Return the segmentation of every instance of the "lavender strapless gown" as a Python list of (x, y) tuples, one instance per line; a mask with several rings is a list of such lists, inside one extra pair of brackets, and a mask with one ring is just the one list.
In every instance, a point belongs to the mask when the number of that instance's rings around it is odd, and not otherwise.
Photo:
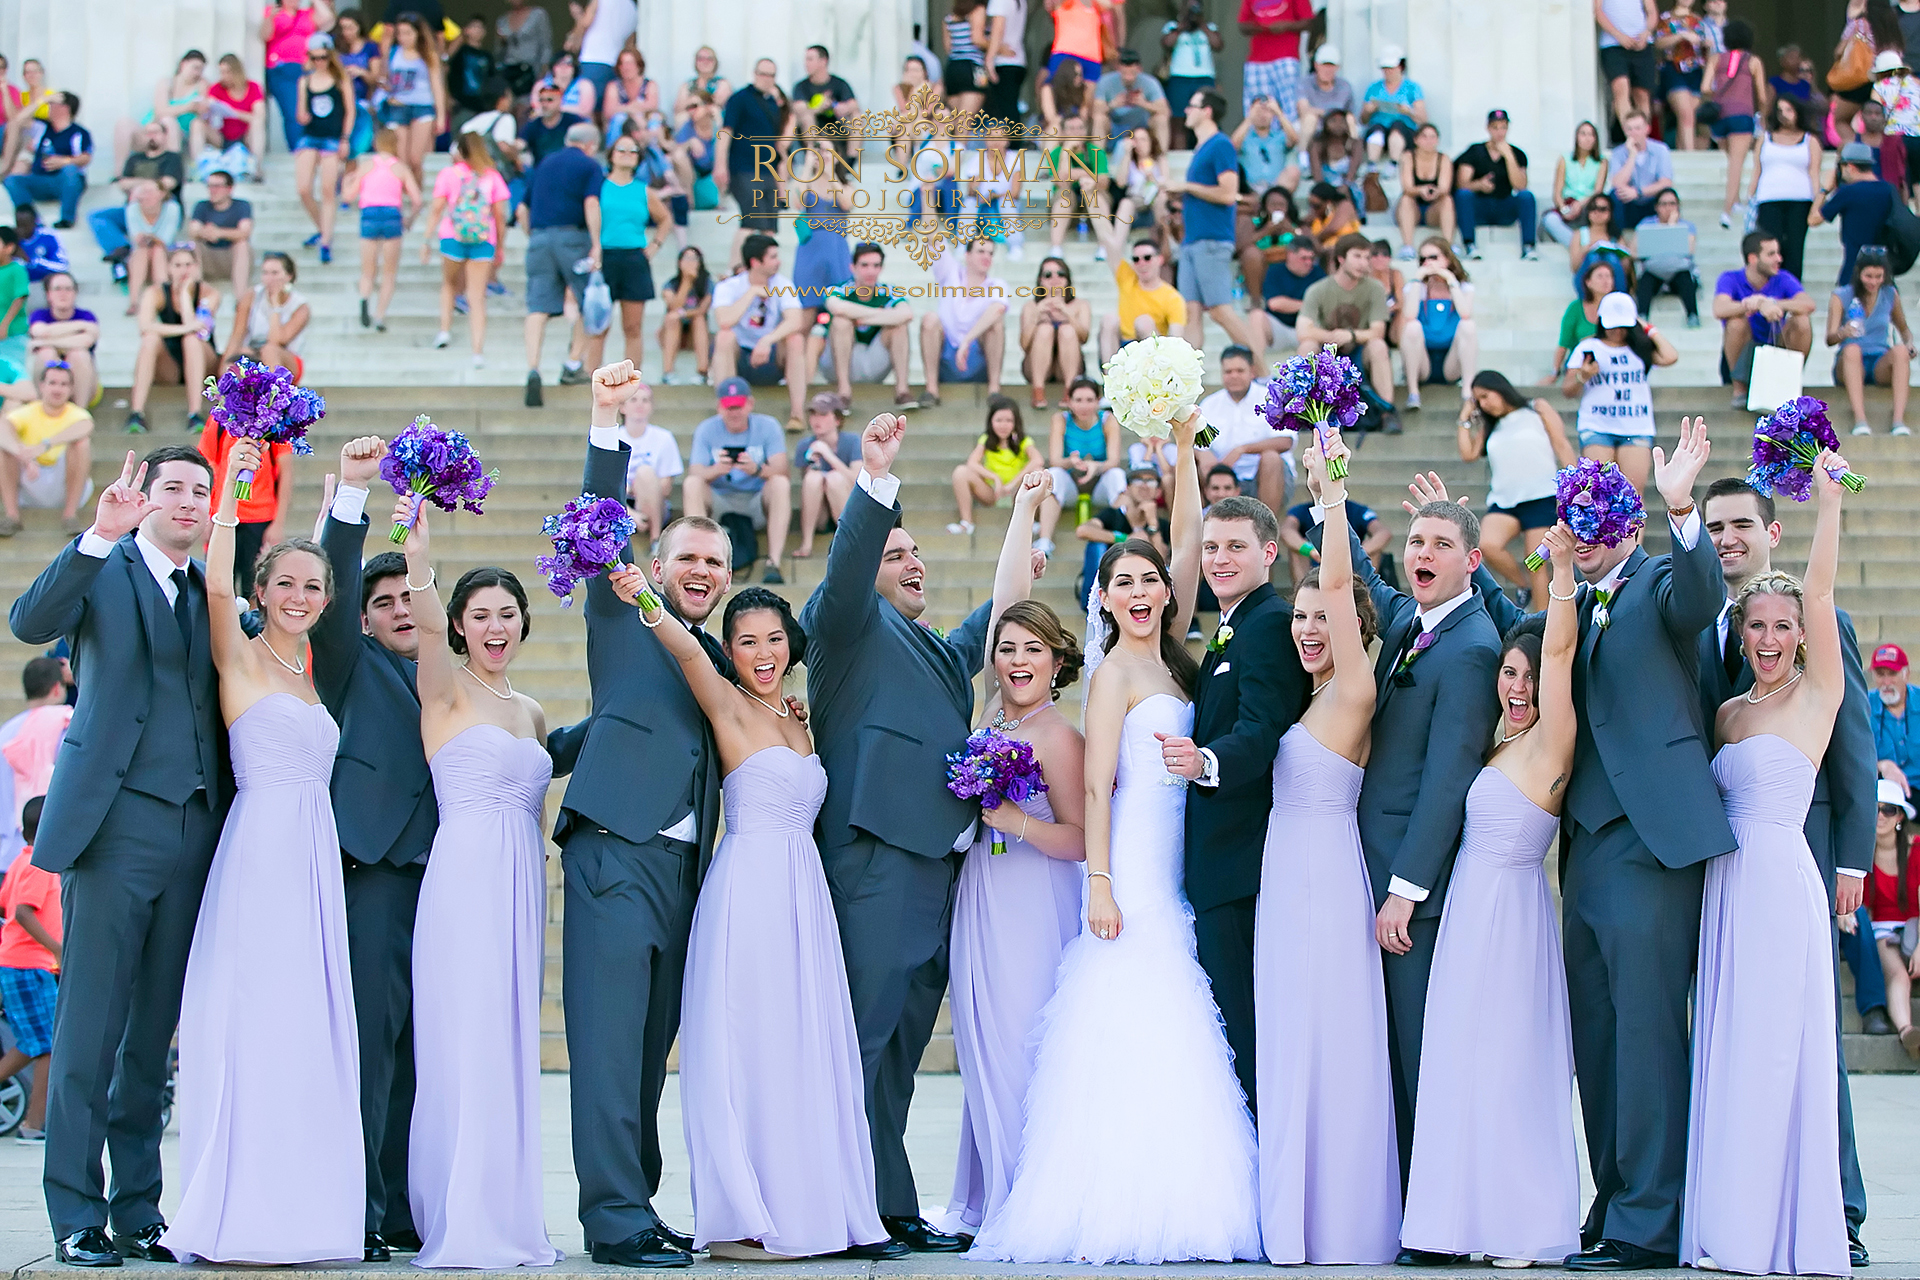
[(544, 1228), (539, 1093), (539, 1038), (546, 916), (545, 842), (540, 826), (552, 765), (544, 745), (491, 724), (476, 724), (447, 740), (429, 762), (441, 817), (420, 894), (414, 933), (413, 974), (416, 1089), (409, 1140), (408, 1183), (412, 1216), (423, 1241), (414, 1266), (491, 1268), (551, 1264), (560, 1257)]
[(1407, 1248), (1556, 1263), (1580, 1250), (1579, 1172), (1572, 1113), (1573, 1067), (1564, 959), (1544, 859), (1560, 821), (1531, 802), (1504, 773), (1490, 765), (1482, 769), (1467, 795), (1463, 836), (1443, 908), (1427, 998), (1414, 1138), (1402, 1238)]
[(1706, 1257), (1733, 1272), (1849, 1275), (1850, 1265), (1838, 1161), (1836, 1036), (1831, 918), (1826, 891), (1803, 834), (1817, 770), (1803, 753), (1777, 734), (1759, 734), (1721, 748), (1712, 767), (1738, 848), (1707, 863), (1695, 1000), (1694, 1052), (1681, 1261), (1689, 1265)]
[(1374, 938), (1374, 902), (1357, 827), (1356, 807), (1364, 770), (1317, 741), (1303, 724), (1294, 724), (1281, 739), (1273, 773), (1273, 805), (1266, 838), (1256, 924), (1255, 981), (1261, 1235), (1267, 1258), (1277, 1264), (1383, 1264), (1398, 1253), (1401, 1191), (1380, 951)]
[[(992, 831), (983, 828), (960, 872), (951, 930), (950, 1005), (954, 1042), (963, 1087), (959, 1150), (950, 1211), (972, 1235), (1009, 1192), (1018, 1160), (1023, 1126), (1023, 1107), (1036, 1048), (1031, 1039), (1041, 1010), (1052, 995), (1062, 948), (1079, 933), (1085, 869), (1080, 863), (1051, 858), (1029, 844), (1007, 836), (1004, 854), (991, 854)], [(1035, 795), (1019, 807), (1035, 820), (1051, 822), (1054, 815), (1046, 795)]]
[(281, 1264), (362, 1258), (366, 1173), (359, 1104), (359, 1056), (346, 931), (342, 865), (329, 788), (339, 731), (323, 706), (277, 691), (252, 704), (228, 729), (237, 790), (211, 864), (186, 971), (179, 1028), (180, 1203), (161, 1242), (184, 1261), (189, 1254), (212, 1261)]
[(836, 917), (812, 831), (828, 782), (818, 758), (778, 746), (757, 750), (722, 780), (727, 831), (707, 873), (694, 914), (683, 988), (680, 1071), (684, 1128), (690, 1155), (697, 1249), (715, 1241), (756, 1240), (769, 1252), (793, 1257), (825, 1254), (888, 1239), (879, 1220), (860, 1053)]

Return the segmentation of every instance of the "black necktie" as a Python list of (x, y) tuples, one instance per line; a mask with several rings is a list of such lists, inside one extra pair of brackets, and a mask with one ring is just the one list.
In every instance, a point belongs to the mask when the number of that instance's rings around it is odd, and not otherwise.
[(191, 652), (193, 624), (190, 598), (190, 582), (188, 572), (183, 568), (174, 570), (170, 575), (176, 589), (173, 605), (173, 612), (181, 632), (183, 644)]
[(1731, 617), (1729, 617), (1723, 649), (1723, 665), (1729, 684), (1737, 684), (1743, 665), (1743, 654), (1738, 635), (1733, 629)]

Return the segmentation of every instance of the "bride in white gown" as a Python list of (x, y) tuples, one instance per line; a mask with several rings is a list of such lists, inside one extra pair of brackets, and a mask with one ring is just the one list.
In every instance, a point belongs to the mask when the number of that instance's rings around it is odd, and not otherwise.
[(972, 1258), (1031, 1263), (1142, 1263), (1260, 1258), (1255, 1134), (1204, 972), (1196, 960), (1192, 916), (1183, 888), (1185, 785), (1164, 768), (1159, 738), (1190, 732), (1195, 664), (1183, 645), (1199, 575), (1200, 512), (1193, 449), (1197, 416), (1173, 430), (1178, 452), (1171, 523), (1173, 567), (1145, 541), (1118, 543), (1099, 564), (1099, 611), (1105, 659), (1091, 681), (1086, 716), (1086, 927), (1063, 951), (1055, 993), (1040, 1015), (1038, 1051), (1026, 1101), (1022, 1148), (1011, 1191), (977, 1236)]

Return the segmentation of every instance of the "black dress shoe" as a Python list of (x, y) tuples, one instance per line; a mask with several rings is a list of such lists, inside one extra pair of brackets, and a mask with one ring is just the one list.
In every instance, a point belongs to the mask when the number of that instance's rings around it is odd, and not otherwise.
[(667, 1241), (690, 1254), (694, 1252), (694, 1242), (692, 1236), (678, 1231), (662, 1223), (657, 1229)]
[(386, 1262), (391, 1260), (391, 1249), (388, 1243), (378, 1232), (370, 1231), (365, 1233), (363, 1252), (363, 1262)]
[(963, 1252), (972, 1246), (972, 1238), (965, 1235), (940, 1232), (922, 1217), (890, 1216), (882, 1215), (881, 1220), (893, 1240), (904, 1243), (911, 1252)]
[(393, 1252), (416, 1253), (421, 1250), (423, 1243), (417, 1232), (410, 1227), (399, 1230), (382, 1233), (386, 1244)]
[(1857, 1226), (1850, 1223), (1848, 1227), (1849, 1249), (1851, 1266), (1858, 1268), (1871, 1265), (1869, 1252), (1859, 1236)]
[(912, 1251), (903, 1241), (891, 1238), (884, 1241), (867, 1244), (854, 1245), (834, 1256), (853, 1259), (874, 1260), (898, 1260), (910, 1256)]
[(1463, 1265), (1470, 1260), (1471, 1255), (1439, 1252), (1408, 1248), (1400, 1251), (1395, 1260), (1395, 1265), (1419, 1267), (1438, 1267)]
[(139, 1232), (128, 1234), (116, 1234), (113, 1238), (114, 1249), (123, 1257), (156, 1262), (176, 1262), (175, 1254), (158, 1242), (166, 1229), (165, 1222), (153, 1224)]
[(646, 1268), (675, 1268), (691, 1266), (693, 1259), (692, 1254), (673, 1242), (660, 1228), (642, 1231), (622, 1241), (609, 1244), (591, 1242), (589, 1248), (592, 1261), (597, 1263)]
[(1660, 1253), (1623, 1241), (1603, 1239), (1592, 1247), (1567, 1258), (1564, 1264), (1568, 1270), (1585, 1271), (1629, 1271), (1674, 1269), (1678, 1264), (1677, 1254)]
[(56, 1242), (56, 1257), (61, 1264), (80, 1267), (118, 1267), (122, 1265), (122, 1255), (116, 1250), (103, 1227), (85, 1228)]

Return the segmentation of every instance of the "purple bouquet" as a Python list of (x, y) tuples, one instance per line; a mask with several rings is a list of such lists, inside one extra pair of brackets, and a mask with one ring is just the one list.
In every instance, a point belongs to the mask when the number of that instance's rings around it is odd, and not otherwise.
[[(451, 512), (462, 506), (474, 514), (482, 514), (481, 503), (497, 479), (498, 471), (485, 471), (465, 434), (436, 427), (423, 413), (393, 439), (382, 462), (381, 473), (397, 493), (417, 495), (413, 510), (417, 513), (423, 499)], [(392, 543), (403, 544), (413, 522), (396, 523), (390, 535)]]
[[(1328, 346), (1313, 355), (1297, 355), (1277, 366), (1263, 402), (1256, 409), (1275, 431), (1314, 430), (1317, 440), (1328, 421), (1343, 430), (1354, 426), (1363, 412), (1360, 369), (1350, 360), (1337, 355), (1334, 347)], [(1343, 461), (1330, 460), (1327, 474), (1334, 479), (1344, 479), (1348, 473)]]
[[(1560, 470), (1556, 479), (1558, 513), (1579, 542), (1614, 547), (1643, 528), (1647, 517), (1639, 492), (1614, 463), (1582, 458), (1575, 465)], [(1545, 565), (1548, 553), (1544, 543), (1525, 559), (1526, 568), (1536, 571)]]
[[(1763, 494), (1788, 496), (1797, 502), (1806, 502), (1812, 495), (1812, 470), (1822, 449), (1838, 450), (1839, 440), (1827, 416), (1825, 401), (1802, 395), (1782, 405), (1771, 415), (1761, 417), (1755, 424), (1753, 454), (1747, 481)], [(1832, 477), (1856, 495), (1864, 489), (1865, 479), (1848, 470)]]
[[(325, 416), (325, 402), (317, 392), (295, 385), (291, 371), (278, 367), (270, 367), (240, 356), (217, 378), (210, 376), (204, 380), (203, 397), (216, 405), (209, 413), (214, 423), (233, 439), (256, 439), (264, 447), (285, 443), (297, 454), (311, 455), (312, 450), (306, 439), (310, 426)], [(252, 469), (242, 469), (235, 477), (235, 495), (242, 500), (251, 498)]]
[[(624, 503), (614, 498), (601, 498), (587, 492), (568, 502), (560, 513), (545, 518), (541, 530), (553, 541), (553, 555), (536, 557), (536, 567), (546, 577), (551, 591), (569, 607), (576, 584), (622, 563), (636, 524)], [(643, 612), (660, 609), (659, 600), (644, 587), (637, 603)]]
[[(967, 738), (966, 750), (948, 754), (948, 790), (959, 798), (979, 801), (983, 809), (992, 809), (1007, 801), (1017, 804), (1048, 789), (1030, 744), (991, 729), (980, 729)], [(1006, 846), (1003, 833), (995, 832), (990, 853), (1005, 854)]]

